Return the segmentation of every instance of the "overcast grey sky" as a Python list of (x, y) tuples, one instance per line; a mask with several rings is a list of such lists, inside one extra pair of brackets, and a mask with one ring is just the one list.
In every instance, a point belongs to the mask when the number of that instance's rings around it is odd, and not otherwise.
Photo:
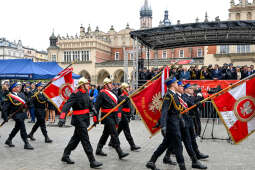
[[(128, 22), (130, 27), (135, 29), (139, 29), (139, 11), (145, 0), (1, 0), (0, 5), (0, 37), (6, 37), (7, 39), (12, 41), (22, 39), (23, 45), (42, 50), (40, 49), (46, 50), (49, 45), (49, 38), (54, 28), (56, 36), (57, 35), (65, 36), (68, 32), (69, 35), (74, 35), (79, 32), (79, 28), (82, 23), (87, 28), (89, 23), (93, 31), (98, 25), (100, 30), (107, 32), (112, 24), (117, 32), (125, 27)], [(169, 10), (169, 18), (173, 24), (176, 24), (177, 20), (181, 20), (181, 23), (188, 23), (195, 22), (195, 18), (199, 17), (200, 21), (204, 20), (204, 16), (206, 11), (208, 12), (209, 20), (214, 20), (215, 16), (220, 16), (221, 20), (228, 20), (228, 10), (230, 6), (230, 0), (148, 0), (151, 5), (153, 12), (153, 27), (158, 26), (159, 21), (163, 19), (165, 9)]]

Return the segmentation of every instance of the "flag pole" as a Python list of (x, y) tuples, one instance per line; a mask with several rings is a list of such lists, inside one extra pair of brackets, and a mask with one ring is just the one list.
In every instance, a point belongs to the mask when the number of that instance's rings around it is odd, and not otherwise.
[[(150, 80), (145, 83), (145, 84), (140, 87), (134, 92), (127, 97), (128, 98), (132, 97), (142, 90), (144, 87), (160, 76), (161, 76), (162, 72), (159, 73)], [(117, 105), (106, 114), (98, 121), (100, 122), (102, 121), (108, 116), (116, 109), (126, 101), (128, 99), (125, 99), (123, 100)], [(95, 124), (94, 124), (88, 128), (88, 132), (89, 131), (94, 127), (95, 127)]]
[(208, 100), (212, 99), (228, 91), (229, 90), (242, 84), (248, 80), (250, 80), (250, 79), (255, 77), (255, 73), (251, 75), (231, 85), (216, 93), (204, 99), (197, 104), (194, 105), (186, 109), (179, 114), (183, 114), (198, 106), (198, 104), (201, 104)]

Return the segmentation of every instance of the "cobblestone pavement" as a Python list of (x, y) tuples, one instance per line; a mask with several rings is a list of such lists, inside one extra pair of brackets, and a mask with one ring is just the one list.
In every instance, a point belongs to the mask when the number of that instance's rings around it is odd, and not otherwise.
[[(24, 146), (19, 134), (14, 138), (13, 142), (16, 146), (14, 148), (10, 148), (4, 145), (4, 143), (14, 125), (14, 121), (10, 121), (0, 129), (0, 170), (80, 170), (86, 170), (90, 169), (88, 160), (80, 144), (75, 151), (71, 153), (71, 157), (75, 162), (74, 166), (65, 164), (60, 161), (63, 151), (73, 132), (74, 128), (72, 127), (68, 128), (48, 127), (49, 136), (54, 140), (54, 143), (45, 145), (44, 140), (39, 128), (35, 135), (36, 141), (32, 141), (30, 142), (35, 149), (31, 151), (22, 149)], [(201, 152), (211, 155), (209, 159), (201, 162), (207, 165), (210, 170), (255, 170), (254, 158), (255, 144), (255, 135), (252, 135), (239, 145), (233, 145), (224, 140), (203, 140), (197, 139)], [(104, 166), (100, 169), (113, 170), (146, 170), (145, 165), (156, 148), (161, 143), (162, 139), (160, 133), (151, 139), (149, 139), (149, 134), (142, 122), (138, 120), (135, 120), (130, 123), (132, 133), (136, 144), (142, 147), (141, 151), (137, 152), (131, 152), (130, 147), (125, 139), (123, 134), (120, 136), (121, 146), (125, 152), (130, 152), (129, 156), (123, 160), (119, 160), (114, 149), (105, 146), (104, 151), (109, 155), (106, 157), (102, 157), (96, 156), (96, 159), (104, 163)], [(90, 132), (90, 139), (94, 149), (95, 150), (97, 143), (102, 132), (103, 126), (99, 125)], [(214, 136), (220, 138), (226, 138), (227, 136), (226, 131), (222, 124), (217, 124), (214, 129)], [(175, 166), (164, 165), (162, 162), (163, 155), (157, 160), (157, 166), (162, 170), (176, 170), (179, 169)], [(187, 169), (191, 170), (191, 162), (184, 148), (184, 153)], [(210, 137), (212, 127), (210, 122), (206, 130), (205, 137)], [(32, 124), (26, 123), (28, 133), (32, 129)], [(202, 126), (206, 126), (204, 122)]]

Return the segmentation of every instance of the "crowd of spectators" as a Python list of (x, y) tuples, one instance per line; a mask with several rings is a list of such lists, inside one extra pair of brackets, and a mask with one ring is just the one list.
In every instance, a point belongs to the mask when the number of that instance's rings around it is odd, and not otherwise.
[[(177, 67), (176, 65), (170, 66), (170, 75), (175, 77), (180, 80), (239, 80), (244, 78), (250, 75), (255, 73), (254, 66), (255, 65), (246, 66), (248, 65), (242, 66), (233, 66), (233, 63), (227, 64), (226, 63), (222, 66), (217, 65), (219, 64), (204, 66), (200, 67), (197, 65), (188, 67), (181, 65)], [(163, 68), (155, 68), (149, 69), (145, 68), (139, 70), (139, 77), (138, 75), (139, 84), (142, 84), (148, 80), (149, 80), (160, 72), (161, 72)]]

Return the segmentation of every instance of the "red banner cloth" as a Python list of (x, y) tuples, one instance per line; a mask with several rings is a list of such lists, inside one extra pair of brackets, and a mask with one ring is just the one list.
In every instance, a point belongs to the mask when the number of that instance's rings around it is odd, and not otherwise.
[(161, 112), (162, 99), (161, 92), (161, 77), (159, 78), (150, 84), (145, 88), (136, 94), (132, 97), (131, 96), (131, 100), (137, 111), (140, 115), (145, 125), (151, 134), (153, 135), (160, 129), (158, 128), (153, 128), (157, 123), (160, 118)]
[(236, 83), (239, 80), (186, 80), (182, 82), (185, 84), (190, 83), (191, 85), (196, 84), (198, 85), (198, 88), (201, 88), (201, 93), (202, 93), (204, 98), (207, 98), (209, 96), (208, 92), (211, 88), (215, 88), (220, 85), (221, 89), (223, 89), (227, 87), (232, 84)]

